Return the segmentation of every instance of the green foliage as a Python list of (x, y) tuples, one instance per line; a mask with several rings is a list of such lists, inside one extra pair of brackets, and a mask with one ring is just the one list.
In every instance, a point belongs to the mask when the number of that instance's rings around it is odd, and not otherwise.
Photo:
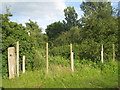
[[(6, 14), (4, 15), (2, 15), (2, 67), (3, 71), (2, 69), (3, 73), (2, 71), (3, 76), (6, 76), (3, 74), (7, 74), (8, 70), (7, 66), (8, 68), (7, 61), (7, 48), (9, 47), (16, 46), (16, 41), (23, 40), (24, 43), (26, 41), (27, 33), (25, 31), (24, 27), (21, 25), (14, 22), (9, 22), (9, 18), (7, 17), (10, 15)], [(21, 49), (20, 50), (21, 52)]]
[(70, 60), (68, 59), (66, 59), (60, 56), (53, 56), (49, 57), (50, 66), (51, 65), (60, 65), (64, 67), (65, 66), (70, 66), (70, 62), (69, 64)]
[[(1, 20), (2, 26), (2, 71), (3, 77), (6, 77), (8, 74), (8, 62), (7, 51), (8, 47), (16, 47), (16, 42), (19, 41), (20, 45), (20, 52), (19, 50), (20, 56), (20, 69), (22, 69), (21, 65), (22, 63), (22, 56), (25, 55), (26, 57), (26, 70), (33, 70), (41, 66), (40, 61), (43, 59), (38, 57), (43, 57), (38, 55), (41, 54), (43, 50), (39, 51), (40, 49), (39, 50), (40, 46), (42, 48), (45, 43), (47, 39), (47, 36), (42, 34), (41, 35), (41, 30), (38, 26), (36, 22), (34, 24), (34, 22), (30, 20), (30, 23), (26, 23), (26, 27), (22, 26), (22, 24), (17, 24), (16, 22), (12, 22), (9, 20), (9, 16), (12, 16), (7, 13), (8, 14), (1, 14), (2, 18)], [(28, 33), (28, 28), (31, 34), (29, 36)]]
[[(79, 44), (77, 43), (73, 43), (72, 47), (73, 45), (74, 58), (80, 60), (85, 59), (97, 62), (97, 61), (101, 61), (101, 44), (98, 43), (90, 39), (86, 40)], [(68, 43), (66, 44), (62, 42), (63, 43), (59, 43), (58, 46), (56, 46), (52, 47), (49, 51), (49, 54), (52, 56), (61, 56), (67, 59), (71, 58), (70, 57), (70, 47)], [(104, 61), (108, 61), (112, 60), (113, 56), (113, 47), (112, 45), (114, 44), (110, 43), (106, 43), (105, 45), (104, 43)], [(118, 52), (117, 47), (117, 45), (115, 45), (116, 49), (115, 48), (115, 52)], [(117, 57), (116, 58), (117, 60)]]
[[(73, 51), (75, 54), (75, 59), (89, 59), (93, 61), (100, 61), (101, 55), (101, 44), (105, 45), (104, 46), (104, 59), (105, 61), (113, 59), (112, 58), (112, 52), (113, 54), (112, 44), (115, 44), (115, 48), (116, 56), (117, 56), (118, 50), (117, 51), (118, 45), (118, 41), (117, 37), (118, 29), (118, 25), (117, 18), (114, 16), (112, 15), (115, 13), (114, 10), (113, 10), (110, 2), (83, 2), (80, 6), (84, 13), (84, 15), (81, 19), (81, 21), (82, 27), (73, 27), (76, 26), (72, 24), (72, 21), (76, 23), (77, 15), (75, 12), (74, 8), (70, 7), (68, 7), (64, 10), (65, 14), (66, 20), (67, 21), (65, 26), (67, 27), (67, 23), (71, 26), (69, 29), (69, 31), (63, 32), (56, 38), (52, 44), (51, 51), (50, 53), (55, 56), (56, 55), (60, 55), (64, 57), (68, 58), (69, 54), (68, 47), (66, 49), (66, 45), (69, 45), (71, 42), (73, 45)], [(61, 54), (63, 53), (68, 53), (66, 54)], [(117, 60), (118, 57), (116, 57)], [(60, 50), (61, 49), (63, 50)]]
[(29, 23), (26, 23), (26, 28), (29, 32), (30, 30), (30, 33), (34, 35), (34, 32), (32, 31), (35, 31), (39, 33), (43, 32), (42, 31), (40, 27), (39, 29), (39, 25), (38, 27), (37, 22), (33, 22), (33, 21), (29, 19)]
[(61, 32), (65, 31), (65, 29), (64, 24), (59, 21), (60, 22), (55, 22), (47, 26), (46, 33), (48, 37), (49, 41), (51, 41), (58, 37), (61, 33)]
[(117, 36), (116, 36), (118, 28), (118, 26), (117, 28), (118, 24), (116, 20), (117, 20), (116, 17), (113, 16), (114, 11), (113, 10), (110, 2), (83, 2), (80, 7), (81, 7), (81, 8), (84, 12), (84, 17), (82, 17), (82, 25), (84, 26), (83, 30), (84, 28), (84, 33), (86, 36), (85, 40), (86, 39), (88, 39), (89, 38), (99, 43), (108, 43), (106, 42), (110, 43), (108, 42), (116, 43), (117, 41)]
[[(77, 60), (75, 60), (75, 73), (71, 72), (70, 66), (65, 67), (60, 65), (62, 59), (63, 63), (65, 60), (61, 57), (50, 57), (50, 59), (60, 61), (59, 66), (57, 62), (53, 65), (51, 61), (49, 68), (49, 72), (46, 74), (45, 68), (39, 69), (39, 72), (38, 70), (32, 71), (26, 71), (26, 73), (22, 74), (21, 75), (19, 78), (11, 79), (12, 80), (5, 79), (1, 80), (4, 82), (2, 83), (4, 88), (118, 88), (118, 62), (105, 62), (104, 64), (100, 63), (97, 63), (86, 60), (85, 59), (81, 61)], [(71, 62), (66, 62), (69, 63)], [(14, 86), (13, 84), (14, 82)]]
[[(112, 15), (115, 13), (113, 10), (110, 2), (83, 2), (80, 7), (81, 7), (81, 8), (84, 12), (84, 17), (82, 17), (82, 25), (84, 26), (83, 30), (84, 30), (83, 34), (87, 37), (84, 37), (84, 40), (88, 41), (89, 40), (94, 40), (95, 43), (102, 44), (103, 42), (104, 46), (104, 58), (105, 60), (109, 60), (112, 59), (112, 44), (115, 44), (116, 46), (116, 53), (118, 53), (117, 48), (118, 46), (117, 41), (118, 43), (117, 37), (118, 39), (117, 35), (118, 31), (117, 32), (118, 28), (118, 24), (117, 19), (115, 16)], [(100, 54), (96, 54), (97, 56)]]
[(65, 32), (64, 32), (57, 38), (56, 39), (54, 42), (54, 45), (57, 46), (67, 45), (71, 43), (81, 43), (82, 39), (80, 36), (81, 36), (81, 28), (76, 27), (72, 27), (69, 31)]
[(65, 58), (69, 58), (70, 56), (69, 50), (70, 52), (69, 47), (69, 45), (65, 45), (63, 46), (55, 47), (49, 50), (50, 55), (53, 56), (61, 56)]
[(70, 7), (70, 6), (64, 9), (65, 20), (63, 20), (63, 22), (65, 26), (66, 31), (69, 31), (72, 27), (79, 26), (80, 25), (79, 20), (76, 19), (78, 19), (78, 15), (75, 10), (74, 7)]

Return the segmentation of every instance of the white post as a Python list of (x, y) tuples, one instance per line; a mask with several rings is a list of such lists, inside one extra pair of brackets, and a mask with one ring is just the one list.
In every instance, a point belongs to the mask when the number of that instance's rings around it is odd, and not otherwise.
[(72, 48), (72, 44), (70, 44), (70, 53), (71, 65), (71, 69), (73, 73), (74, 71), (74, 65), (73, 62), (74, 64), (73, 59), (73, 55)]
[(8, 67), (9, 75), (9, 79), (14, 78), (16, 75), (16, 62), (15, 55), (16, 57), (15, 52), (15, 47), (9, 47), (8, 50)]
[(17, 68), (17, 77), (19, 77), (19, 41), (17, 41), (16, 50), (16, 52), (17, 56), (16, 54), (17, 58), (16, 56)]
[(22, 65), (23, 73), (25, 73), (25, 56), (23, 56), (23, 64)]
[(113, 43), (113, 61), (115, 61), (115, 45)]
[(103, 64), (103, 45), (102, 43), (101, 50), (101, 60)]
[(46, 43), (46, 73), (48, 73), (48, 43)]
[(71, 60), (71, 67), (73, 73), (74, 71), (74, 53), (72, 51)]

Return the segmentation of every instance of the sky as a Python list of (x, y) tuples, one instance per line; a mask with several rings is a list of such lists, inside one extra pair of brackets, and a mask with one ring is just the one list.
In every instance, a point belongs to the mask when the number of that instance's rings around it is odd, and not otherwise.
[[(45, 33), (45, 29), (47, 28), (47, 24), (48, 25), (55, 22), (64, 20), (65, 16), (64, 18), (64, 9), (68, 6), (73, 6), (78, 14), (78, 18), (82, 18), (80, 17), (84, 14), (83, 13), (80, 8), (80, 4), (82, 3), (82, 0), (4, 0), (0, 2), (0, 13), (5, 13), (6, 10), (5, 9), (6, 6), (10, 8), (10, 10), (13, 15), (10, 19), (11, 21), (16, 22), (20, 24), (23, 24), (25, 27), (25, 23), (30, 21), (28, 20), (30, 19), (38, 24), (41, 29), (42, 27), (42, 32)], [(111, 0), (112, 4), (113, 7), (116, 8), (118, 7), (118, 1), (120, 0)], [(93, 1), (95, 0), (91, 0)]]

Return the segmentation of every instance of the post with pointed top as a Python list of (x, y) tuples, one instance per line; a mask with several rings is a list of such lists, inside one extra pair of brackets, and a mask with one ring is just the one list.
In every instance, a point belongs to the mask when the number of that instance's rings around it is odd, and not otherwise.
[(74, 68), (73, 55), (72, 48), (72, 44), (70, 44), (70, 56), (71, 64), (71, 68), (72, 72), (74, 72)]
[(101, 60), (103, 64), (103, 45), (102, 43), (101, 50)]
[(115, 45), (113, 43), (113, 61), (115, 61)]
[(46, 43), (46, 73), (48, 73), (48, 43)]
[(23, 64), (22, 65), (23, 73), (25, 73), (25, 56), (23, 56)]
[(19, 41), (17, 41), (16, 50), (16, 52), (17, 56), (16, 54), (17, 58), (16, 56), (17, 68), (17, 77), (19, 77)]

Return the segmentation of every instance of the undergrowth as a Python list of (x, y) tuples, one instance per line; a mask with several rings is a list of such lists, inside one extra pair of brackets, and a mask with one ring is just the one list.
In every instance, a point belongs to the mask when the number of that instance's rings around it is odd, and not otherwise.
[(105, 63), (97, 62), (93, 62), (86, 60), (74, 60), (74, 65), (75, 71), (73, 72), (71, 72), (70, 65), (70, 60), (67, 60), (61, 57), (57, 56), (55, 57), (49, 57), (49, 71), (50, 72), (46, 73), (45, 65), (38, 70), (30, 71), (26, 71), (23, 75), (21, 71), (20, 77), (17, 77), (13, 79), (9, 80), (8, 78), (4, 79), (3, 78), (2, 85), (3, 83), (3, 88), (118, 88), (118, 61), (112, 62), (103, 62)]

